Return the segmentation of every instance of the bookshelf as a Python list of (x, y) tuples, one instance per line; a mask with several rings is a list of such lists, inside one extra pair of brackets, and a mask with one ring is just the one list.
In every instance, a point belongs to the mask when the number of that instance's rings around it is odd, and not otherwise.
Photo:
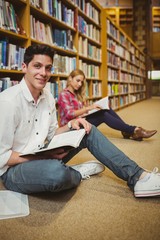
[(159, 59), (160, 55), (159, 53), (160, 51), (159, 40), (160, 42), (160, 7), (156, 6), (151, 8), (152, 14), (151, 25), (152, 31), (150, 33), (150, 47), (151, 55), (153, 58), (154, 59)]
[(160, 7), (152, 7), (152, 31), (155, 32), (160, 32)]
[(105, 9), (107, 13), (115, 23), (119, 26), (132, 38), (133, 21), (133, 8), (131, 7), (107, 7), (109, 8), (105, 8)]
[[(6, 1), (2, 0), (2, 5), (0, 10), (5, 22), (6, 18), (12, 18), (14, 14), (8, 15), (7, 11), (5, 11), (9, 5), (18, 16), (20, 22), (25, 32), (23, 35), (18, 32), (14, 32), (12, 28), (7, 28), (0, 23), (0, 46), (5, 44), (7, 50), (12, 43), (16, 49), (20, 47), (24, 49), (31, 44), (39, 44), (43, 43), (48, 44), (55, 49), (54, 70), (50, 81), (53, 94), (57, 99), (58, 92), (63, 88), (62, 80), (65, 81), (68, 75), (74, 68), (79, 67), (85, 72), (88, 85), (88, 98), (92, 101), (102, 97), (101, 84), (102, 80), (100, 72), (101, 62), (101, 47), (102, 49), (100, 34), (101, 36), (101, 27), (100, 16), (102, 8), (99, 4), (92, 1), (60, 0), (51, 1), (19, 0), (15, 1), (11, 0)], [(11, 67), (8, 61), (8, 53), (5, 53), (7, 63), (3, 64), (1, 59), (0, 77), (8, 77), (15, 78), (19, 80), (22, 78), (21, 63), (19, 63), (19, 67), (14, 68), (15, 64), (13, 63)], [(14, 51), (12, 59), (17, 59), (13, 56), (17, 52)], [(16, 10), (20, 8), (20, 12)], [(22, 53), (22, 60), (24, 53)]]
[[(119, 109), (135, 102), (142, 100), (146, 98), (146, 92), (145, 81), (146, 77), (145, 62), (145, 56), (129, 37), (122, 29), (123, 28), (118, 27), (115, 23), (109, 16), (105, 11), (102, 18), (103, 22), (102, 33), (104, 37), (102, 45), (103, 57), (104, 55), (103, 61), (106, 65), (107, 71), (106, 70), (107, 87), (108, 95), (110, 99), (111, 105), (113, 109)], [(106, 54), (103, 53), (106, 52)]]
[[(88, 0), (81, 1), (73, 0), (57, 0), (53, 1), (29, 0), (1, 0), (2, 6), (0, 6), (1, 15), (0, 20), (0, 56), (6, 55), (6, 64), (0, 57), (0, 78), (5, 78), (10, 77), (14, 85), (16, 80), (20, 81), (23, 75), (21, 68), (21, 63), (25, 48), (32, 44), (40, 44), (45, 43), (51, 46), (55, 50), (54, 65), (54, 69), (49, 83), (47, 87), (51, 89), (52, 95), (56, 98), (61, 90), (65, 87), (68, 74), (76, 67), (82, 69), (85, 73), (87, 81), (87, 92), (88, 98), (91, 103), (109, 94), (113, 109), (118, 109), (134, 102), (145, 98), (145, 77), (144, 56), (121, 28), (116, 25), (103, 8), (99, 5), (98, 1)], [(18, 32), (12, 29), (14, 22), (11, 23), (11, 27), (7, 28), (3, 23), (3, 18), (5, 13), (5, 21), (7, 15), (6, 11), (8, 4), (18, 17), (19, 26), (15, 28)], [(120, 18), (124, 25), (132, 21), (132, 12), (130, 8), (127, 12), (128, 16), (126, 21), (123, 17)], [(8, 22), (14, 17), (13, 11), (9, 16)], [(2, 44), (6, 45), (6, 52), (3, 52)], [(127, 13), (119, 9), (121, 16)], [(20, 59), (20, 62), (11, 62), (16, 59)], [(4, 80), (8, 83), (8, 78)], [(50, 4), (54, 2), (54, 5)]]
[(78, 11), (78, 47), (77, 45), (78, 53), (78, 64), (79, 68), (83, 70), (86, 76), (87, 80), (87, 93), (89, 101), (92, 102), (96, 100), (97, 98), (101, 98), (102, 96), (102, 81), (101, 74), (100, 70), (102, 61), (101, 60), (102, 55), (101, 34), (101, 23), (100, 19), (101, 13), (101, 7), (97, 4), (99, 3), (93, 3), (93, 1), (87, 2), (86, 0), (86, 5), (84, 6), (79, 6)]

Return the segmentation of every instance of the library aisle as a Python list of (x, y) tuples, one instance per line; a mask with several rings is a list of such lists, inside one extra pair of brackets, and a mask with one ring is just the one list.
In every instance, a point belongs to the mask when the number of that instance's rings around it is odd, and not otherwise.
[[(76, 189), (55, 194), (37, 194), (29, 196), (30, 215), (23, 218), (18, 218), (0, 221), (0, 239), (9, 240), (13, 239), (20, 240), (24, 239), (27, 240), (54, 240), (107, 240), (111, 239), (128, 240), (155, 240), (160, 239), (160, 223), (159, 219), (160, 213), (160, 198), (144, 198), (136, 199), (131, 192), (124, 181), (119, 179), (107, 169), (102, 173), (92, 177), (88, 180), (82, 181), (81, 185)], [(156, 166), (160, 169), (160, 110), (160, 97), (154, 97), (154, 98), (142, 101), (120, 110), (118, 113), (126, 122), (140, 126), (149, 129), (156, 129), (159, 131), (152, 138), (139, 142), (123, 139), (120, 133), (102, 124), (99, 128), (112, 142), (140, 165), (145, 168), (152, 169)], [(95, 158), (86, 150), (84, 150), (68, 163), (73, 164), (87, 161)], [(0, 189), (3, 189), (2, 183), (0, 183)]]

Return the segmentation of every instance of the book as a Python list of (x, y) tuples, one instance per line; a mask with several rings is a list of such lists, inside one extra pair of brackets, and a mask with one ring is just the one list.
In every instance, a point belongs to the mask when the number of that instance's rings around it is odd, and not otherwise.
[(105, 97), (93, 103), (99, 107), (100, 108), (93, 109), (89, 111), (87, 111), (89, 112), (82, 117), (85, 117), (94, 113), (101, 110), (107, 110), (108, 109), (109, 110), (110, 109), (109, 105), (109, 101), (108, 97), (109, 96)]
[(0, 220), (13, 218), (20, 217), (28, 216), (30, 212), (29, 208), (28, 195), (23, 194), (16, 192), (15, 192), (8, 190), (1, 190), (0, 193)]
[(62, 148), (66, 148), (67, 146), (67, 149), (73, 148), (77, 148), (79, 145), (81, 141), (85, 134), (85, 129), (80, 129), (78, 130), (74, 130), (62, 133), (54, 136), (50, 142), (47, 147), (39, 149), (35, 151), (26, 152), (21, 154), (20, 155), (20, 156), (31, 155), (40, 154), (38, 153), (44, 152), (55, 149)]

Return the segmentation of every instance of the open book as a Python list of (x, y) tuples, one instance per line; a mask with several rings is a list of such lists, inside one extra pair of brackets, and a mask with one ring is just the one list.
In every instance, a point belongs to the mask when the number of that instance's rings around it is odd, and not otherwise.
[(85, 134), (85, 129), (80, 129), (78, 130), (74, 130), (62, 133), (54, 136), (46, 148), (44, 148), (37, 150), (33, 152), (26, 152), (19, 155), (22, 156), (33, 154), (39, 154), (39, 153), (54, 149), (59, 148), (67, 147), (72, 148), (70, 147), (76, 148), (78, 147), (81, 141)]
[(109, 110), (110, 109), (109, 105), (109, 101), (108, 97), (109, 96), (105, 97), (93, 103), (100, 107), (100, 108), (93, 109), (87, 112), (89, 113), (84, 116), (84, 117), (94, 113), (100, 110), (103, 110), (108, 109)]

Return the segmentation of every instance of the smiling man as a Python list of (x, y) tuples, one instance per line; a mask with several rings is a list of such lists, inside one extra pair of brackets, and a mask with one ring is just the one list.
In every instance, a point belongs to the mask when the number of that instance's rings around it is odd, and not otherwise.
[[(0, 108), (2, 113), (0, 119), (0, 176), (6, 188), (10, 190), (27, 194), (46, 191), (57, 192), (76, 187), (80, 184), (81, 180), (87, 178), (91, 175), (97, 174), (105, 170), (104, 165), (114, 172), (119, 177), (127, 182), (129, 187), (133, 190), (136, 197), (143, 197), (160, 195), (160, 176), (156, 169), (151, 173), (143, 169), (130, 159), (107, 139), (97, 128), (82, 118), (72, 120), (67, 124), (59, 129), (56, 114), (55, 100), (51, 94), (45, 87), (51, 76), (51, 72), (53, 61), (54, 53), (52, 48), (46, 45), (34, 45), (27, 48), (24, 57), (24, 61), (22, 65), (22, 69), (24, 73), (24, 77), (19, 84), (7, 89), (0, 94)], [(49, 151), (35, 155), (19, 156), (24, 152), (32, 152), (44, 147), (46, 140), (49, 142), (54, 135), (75, 129), (80, 129), (80, 127), (84, 128), (86, 133), (81, 142), (79, 147), (68, 151), (63, 148)], [(82, 164), (71, 166), (65, 164), (83, 148), (87, 148), (95, 157), (99, 161), (90, 161)]]

